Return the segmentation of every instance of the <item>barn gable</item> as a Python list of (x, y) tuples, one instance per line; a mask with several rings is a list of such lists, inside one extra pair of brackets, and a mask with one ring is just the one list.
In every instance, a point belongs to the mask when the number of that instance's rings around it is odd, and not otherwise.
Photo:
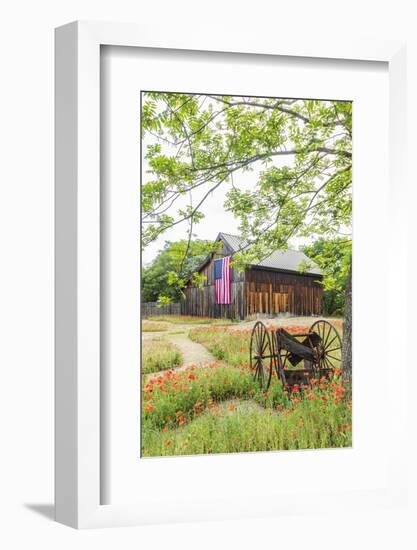
[[(290, 272), (299, 273), (298, 267), (304, 261), (309, 267), (302, 273), (309, 275), (322, 275), (322, 273), (318, 266), (301, 251), (290, 249), (284, 250), (277, 250), (271, 253), (272, 254), (260, 262), (251, 266), (254, 268), (262, 268), (278, 270), (285, 272)], [(245, 241), (234, 235), (223, 233), (219, 233), (216, 241), (222, 240), (226, 245), (230, 251), (231, 255), (239, 251), (244, 250), (247, 246)]]

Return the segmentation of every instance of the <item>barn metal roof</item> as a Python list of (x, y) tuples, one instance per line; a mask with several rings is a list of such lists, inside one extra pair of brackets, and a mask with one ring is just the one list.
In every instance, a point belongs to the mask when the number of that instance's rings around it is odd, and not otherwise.
[[(253, 264), (253, 267), (262, 267), (270, 269), (274, 269), (293, 272), (298, 272), (298, 267), (302, 261), (308, 262), (309, 266), (307, 270), (303, 273), (314, 275), (322, 275), (320, 268), (301, 251), (290, 249), (284, 250), (277, 250), (257, 264)], [(216, 240), (223, 240), (230, 248), (234, 253), (244, 249), (247, 245), (245, 240), (238, 237), (238, 236), (220, 232)]]

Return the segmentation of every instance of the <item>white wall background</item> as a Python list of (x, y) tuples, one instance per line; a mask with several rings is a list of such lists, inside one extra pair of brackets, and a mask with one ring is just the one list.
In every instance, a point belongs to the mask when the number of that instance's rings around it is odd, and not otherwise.
[[(246, 25), (249, 32), (328, 34), (330, 41), (333, 36), (409, 38), (410, 72), (408, 91), (411, 100), (417, 97), (417, 41), (414, 37), (416, 24), (412, 1), (363, 0), (340, 3), (329, 0), (287, 2), (259, 0), (255, 2), (214, 0), (204, 3), (187, 0), (147, 2), (136, 0), (15, 0), (2, 5), (0, 21), (1, 60), (0, 109), (0, 137), (1, 143), (0, 182), (2, 191), (0, 205), (0, 369), (0, 546), (5, 549), (24, 548), (106, 548), (255, 548), (284, 545), (290, 548), (350, 549), (356, 545), (383, 548), (416, 548), (415, 510), (343, 517), (333, 514), (327, 519), (290, 517), (261, 521), (149, 527), (83, 532), (77, 532), (52, 522), (53, 478), (53, 28), (75, 19), (110, 20), (142, 23), (175, 25), (181, 33), (190, 25), (213, 24), (213, 33), (218, 20), (234, 25)], [(410, 109), (409, 128), (410, 151), (416, 150), (416, 109)], [(415, 187), (410, 187), (408, 201), (411, 209), (415, 203)], [(415, 215), (410, 214), (410, 229), (417, 237)], [(410, 440), (415, 439), (416, 429), (410, 422)], [(410, 154), (409, 168), (412, 175), (414, 154)], [(410, 307), (415, 303), (415, 296), (410, 296)], [(410, 264), (410, 281), (415, 277)], [(415, 386), (416, 376), (412, 375), (411, 386)]]

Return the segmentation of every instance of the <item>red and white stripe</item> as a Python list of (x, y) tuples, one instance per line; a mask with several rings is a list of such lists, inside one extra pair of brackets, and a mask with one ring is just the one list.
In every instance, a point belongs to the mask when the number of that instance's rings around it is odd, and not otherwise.
[(216, 293), (216, 304), (231, 304), (231, 295), (230, 274), (231, 270), (230, 268), (231, 256), (226, 257), (222, 258), (222, 278), (215, 281)]

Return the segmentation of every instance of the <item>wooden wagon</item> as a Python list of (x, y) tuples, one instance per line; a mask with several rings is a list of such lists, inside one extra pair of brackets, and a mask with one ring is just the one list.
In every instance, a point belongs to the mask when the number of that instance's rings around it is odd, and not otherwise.
[(270, 332), (260, 320), (255, 324), (251, 334), (250, 349), (250, 366), (262, 390), (267, 390), (270, 385), (274, 370), (285, 386), (292, 388), (297, 384), (301, 388), (313, 378), (329, 377), (337, 369), (341, 367), (342, 353), (342, 341), (335, 327), (326, 320), (318, 320), (304, 333), (292, 334), (283, 328), (279, 328)]

